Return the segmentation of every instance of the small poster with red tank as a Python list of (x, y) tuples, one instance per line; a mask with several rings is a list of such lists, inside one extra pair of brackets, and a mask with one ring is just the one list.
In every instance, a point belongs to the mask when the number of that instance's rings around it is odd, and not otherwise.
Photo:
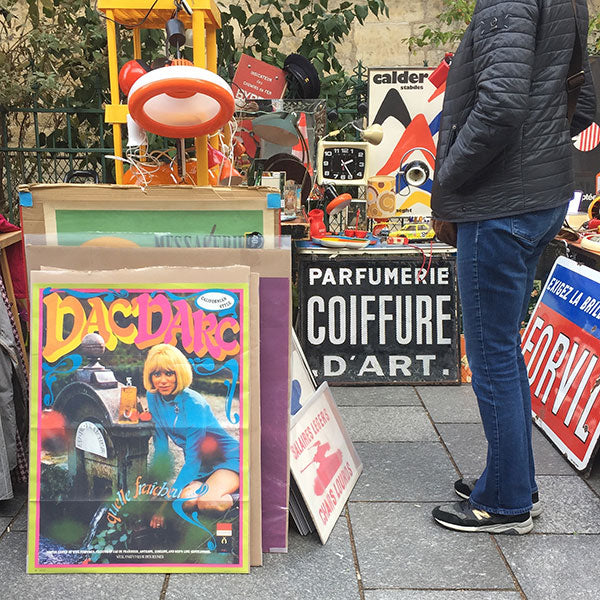
[(324, 382), (311, 397), (292, 418), (289, 437), (291, 473), (306, 504), (322, 543), (326, 542), (363, 468), (362, 463), (354, 447), (343, 423), (327, 382)]

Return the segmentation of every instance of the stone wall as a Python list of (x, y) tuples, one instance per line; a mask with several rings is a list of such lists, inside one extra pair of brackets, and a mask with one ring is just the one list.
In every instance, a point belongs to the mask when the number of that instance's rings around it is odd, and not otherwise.
[[(436, 66), (444, 55), (444, 49), (420, 49), (413, 53), (409, 52), (408, 46), (403, 40), (413, 35), (419, 35), (421, 25), (431, 25), (436, 23), (436, 16), (441, 12), (442, 0), (386, 0), (389, 11), (389, 18), (384, 17), (380, 19), (370, 16), (364, 26), (356, 25), (352, 33), (340, 47), (338, 58), (346, 69), (351, 70), (360, 59), (365, 67), (386, 66)], [(591, 16), (600, 12), (600, 0), (588, 0), (588, 5)], [(285, 45), (289, 51), (293, 51), (293, 41), (289, 40)]]

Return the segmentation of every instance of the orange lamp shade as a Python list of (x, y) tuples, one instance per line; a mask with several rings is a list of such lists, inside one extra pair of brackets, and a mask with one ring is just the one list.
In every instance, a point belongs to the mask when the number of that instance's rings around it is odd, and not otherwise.
[(166, 137), (175, 138), (190, 138), (214, 133), (227, 123), (233, 115), (235, 103), (233, 94), (229, 85), (215, 73), (199, 67), (184, 65), (171, 65), (152, 70), (140, 77), (132, 84), (128, 97), (128, 106), (131, 117), (144, 130)]

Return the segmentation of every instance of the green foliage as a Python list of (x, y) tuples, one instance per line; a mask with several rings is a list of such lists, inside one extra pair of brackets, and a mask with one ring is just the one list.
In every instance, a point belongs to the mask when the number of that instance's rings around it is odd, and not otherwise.
[[(108, 90), (108, 68), (105, 23), (102, 15), (86, 0), (0, 0), (0, 106), (29, 106), (35, 96), (43, 107), (64, 104), (68, 97), (72, 106), (97, 106), (97, 96), (100, 91), (106, 97)], [(286, 54), (278, 49), (284, 38), (296, 41), (291, 51), (296, 52), (311, 60), (321, 75), (325, 93), (339, 85), (344, 77), (343, 68), (336, 56), (337, 47), (350, 32), (354, 23), (363, 24), (370, 13), (377, 17), (389, 14), (384, 0), (365, 0), (355, 3), (345, 0), (340, 3), (329, 0), (300, 0), (289, 2), (278, 0), (240, 1), (220, 7), (223, 25), (217, 35), (220, 72), (229, 80), (242, 52), (282, 67)], [(164, 31), (147, 29), (142, 37), (144, 59), (149, 62), (164, 50)], [(119, 46), (120, 64), (132, 57), (131, 31), (119, 27), (121, 40)]]
[(413, 51), (417, 48), (430, 47), (440, 47), (446, 50), (452, 50), (457, 46), (471, 20), (475, 5), (475, 0), (442, 0), (442, 11), (436, 18), (437, 24), (420, 25), (421, 34), (417, 36), (412, 36), (402, 41), (408, 42), (409, 50)]
[[(98, 107), (98, 94), (103, 94), (105, 99), (108, 91), (108, 65), (105, 20), (88, 0), (0, 0), (0, 106), (31, 106), (34, 97), (44, 107), (67, 105), (67, 98), (71, 106), (86, 107)], [(163, 32), (149, 31), (143, 37), (143, 49), (153, 58), (163, 42)], [(132, 57), (131, 32), (123, 29), (119, 46), (119, 55), (122, 63)]]
[(588, 50), (590, 55), (596, 56), (600, 55), (600, 14), (590, 15), (589, 23), (588, 38)]
[[(363, 2), (352, 2), (345, 0), (340, 3), (328, 0), (300, 0), (289, 2), (277, 0), (261, 0), (257, 3), (246, 0), (239, 0), (234, 4), (220, 7), (223, 27), (216, 33), (219, 50), (219, 72), (227, 79), (231, 78), (242, 53), (253, 56), (270, 64), (282, 67), (287, 54), (293, 52), (308, 58), (318, 71), (321, 79), (321, 97), (334, 96), (343, 86), (347, 76), (336, 55), (340, 43), (348, 36), (354, 24), (363, 24), (370, 13), (377, 17), (390, 15), (384, 0), (367, 0)], [(282, 52), (279, 47), (285, 35), (285, 42), (296, 41), (287, 52)]]
[(24, 2), (17, 0), (0, 0), (0, 103), (6, 106), (29, 105), (33, 96), (37, 94), (44, 105), (50, 106), (61, 97), (74, 97), (84, 105), (92, 99), (97, 90), (106, 84), (106, 44), (99, 17), (86, 0), (28, 0)]

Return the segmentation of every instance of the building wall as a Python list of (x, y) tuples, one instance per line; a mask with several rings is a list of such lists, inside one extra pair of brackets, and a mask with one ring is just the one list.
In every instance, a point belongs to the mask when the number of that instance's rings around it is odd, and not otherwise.
[[(442, 4), (441, 0), (386, 0), (389, 11), (389, 18), (384, 17), (379, 19), (370, 15), (364, 26), (355, 25), (352, 33), (340, 47), (338, 58), (346, 70), (351, 70), (360, 59), (365, 67), (388, 66), (436, 66), (443, 56), (445, 49), (418, 49), (414, 52), (409, 52), (407, 43), (402, 41), (411, 36), (420, 34), (422, 25), (431, 25), (436, 23), (436, 16), (441, 12)], [(597, 14), (600, 10), (600, 0), (587, 0), (590, 14)]]

